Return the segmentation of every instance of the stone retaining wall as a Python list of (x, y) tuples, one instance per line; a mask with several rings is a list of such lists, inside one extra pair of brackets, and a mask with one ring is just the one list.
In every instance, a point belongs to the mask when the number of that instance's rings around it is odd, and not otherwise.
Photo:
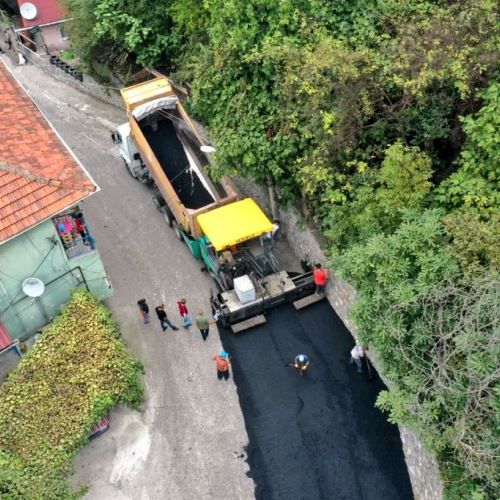
[[(415, 499), (420, 500), (443, 500), (443, 487), (436, 460), (425, 451), (419, 439), (419, 435), (403, 426), (399, 426), (402, 445)], [(286, 236), (287, 240), (297, 257), (302, 258), (307, 255), (309, 261), (313, 263), (326, 263), (326, 257), (323, 250), (326, 241), (322, 234), (311, 224), (305, 225), (304, 221), (298, 212), (294, 207), (279, 208), (279, 215), (280, 225)], [(356, 337), (356, 332), (354, 326), (349, 320), (349, 312), (355, 300), (356, 292), (350, 285), (332, 274), (326, 289), (326, 294), (329, 301), (336, 312), (353, 336)], [(266, 212), (271, 213), (268, 190), (264, 187), (251, 182), (247, 179), (233, 178), (235, 184), (242, 193), (255, 199)], [(370, 358), (374, 365), (377, 366), (376, 353), (372, 350)], [(386, 384), (390, 389), (391, 382), (383, 378)]]
[(35, 64), (52, 77), (65, 83), (83, 92), (91, 95), (101, 100), (123, 109), (123, 102), (117, 89), (108, 88), (100, 84), (90, 76), (83, 74), (83, 83), (69, 75), (57, 66), (50, 64), (48, 57), (40, 55), (21, 44), (18, 44), (19, 49), (30, 63)]

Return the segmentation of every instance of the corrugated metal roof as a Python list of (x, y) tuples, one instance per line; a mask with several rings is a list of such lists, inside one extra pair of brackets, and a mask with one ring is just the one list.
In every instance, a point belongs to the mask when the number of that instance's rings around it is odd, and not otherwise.
[(28, 20), (21, 17), (23, 25), (26, 28), (52, 23), (64, 20), (67, 16), (67, 13), (64, 7), (57, 0), (18, 0), (19, 9), (25, 3), (32, 3), (36, 8), (37, 13), (34, 19)]

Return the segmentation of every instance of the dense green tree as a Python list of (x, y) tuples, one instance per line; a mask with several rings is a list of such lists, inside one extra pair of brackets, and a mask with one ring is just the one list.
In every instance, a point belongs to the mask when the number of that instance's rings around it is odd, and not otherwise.
[(229, 173), (247, 176), (259, 182), (273, 182), (281, 202), (298, 202), (306, 217), (313, 217), (328, 237), (331, 266), (358, 290), (353, 319), (362, 338), (378, 352), (386, 377), (394, 383), (391, 392), (380, 396), (379, 405), (390, 412), (390, 419), (416, 427), (441, 460), (449, 498), (498, 498), (498, 417), (498, 322), (499, 227), (500, 97), (498, 78), (499, 7), (492, 0), (248, 0), (167, 0), (163, 1), (65, 0), (74, 19), (72, 32), (75, 47), (86, 62), (106, 62), (115, 69), (125, 62), (166, 68), (174, 80), (189, 88), (188, 110), (204, 123), (217, 146), (215, 175)]

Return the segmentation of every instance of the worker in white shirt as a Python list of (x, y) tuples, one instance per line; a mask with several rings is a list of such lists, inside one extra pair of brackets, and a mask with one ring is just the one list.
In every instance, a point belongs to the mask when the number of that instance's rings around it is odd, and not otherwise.
[(358, 373), (362, 373), (363, 369), (362, 368), (362, 359), (365, 355), (365, 349), (361, 346), (362, 345), (356, 344), (350, 353), (351, 355), (350, 364), (356, 364)]
[(274, 219), (273, 223), (272, 230), (264, 235), (263, 240), (264, 245), (268, 245), (272, 250), (274, 247), (275, 243), (278, 239), (280, 235), (280, 230), (279, 221)]

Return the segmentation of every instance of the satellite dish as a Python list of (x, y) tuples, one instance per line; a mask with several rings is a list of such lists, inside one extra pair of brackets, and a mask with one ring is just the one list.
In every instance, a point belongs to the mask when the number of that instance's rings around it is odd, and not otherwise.
[(35, 5), (31, 3), (28, 2), (23, 4), (20, 7), (20, 12), (22, 17), (27, 20), (32, 20), (36, 17), (37, 13), (37, 9)]
[(30, 297), (34, 298), (39, 297), (44, 293), (45, 287), (44, 283), (40, 279), (33, 277), (29, 277), (23, 281), (22, 285), (22, 289), (25, 294)]
[(200, 147), (200, 150), (205, 153), (213, 153), (217, 150), (213, 147), (208, 145), (204, 145)]

